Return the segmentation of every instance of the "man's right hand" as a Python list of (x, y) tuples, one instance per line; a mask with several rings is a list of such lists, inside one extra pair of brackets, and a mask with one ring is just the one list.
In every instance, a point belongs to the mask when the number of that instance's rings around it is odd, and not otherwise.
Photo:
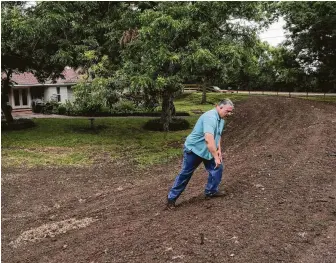
[(215, 158), (215, 165), (216, 163), (215, 168), (216, 168), (220, 166), (222, 161), (217, 155)]

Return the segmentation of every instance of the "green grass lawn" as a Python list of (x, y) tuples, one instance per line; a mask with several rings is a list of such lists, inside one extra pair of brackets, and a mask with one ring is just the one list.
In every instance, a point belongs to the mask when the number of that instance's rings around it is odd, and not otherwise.
[[(183, 143), (183, 139), (191, 130), (165, 133), (161, 132), (154, 132), (146, 131), (142, 127), (149, 118), (129, 118), (103, 118), (95, 120), (95, 125), (106, 127), (97, 133), (90, 132), (89, 127), (89, 121), (86, 119), (35, 119), (36, 127), (25, 130), (18, 131), (2, 132), (2, 166), (23, 166), (58, 165), (89, 165), (98, 160), (102, 162), (114, 159), (131, 159), (140, 165), (147, 165), (166, 161), (168, 152), (168, 158), (172, 158), (181, 153), (181, 149), (169, 145), (175, 145), (177, 141)], [(198, 117), (188, 117), (189, 120), (193, 125)]]
[[(187, 135), (190, 133), (191, 129), (183, 131), (171, 132), (167, 133), (146, 131), (142, 127), (149, 118), (138, 118), (134, 117), (120, 118), (115, 118), (100, 118), (95, 120), (95, 126), (104, 126), (98, 133), (94, 133), (89, 130), (90, 125), (88, 119), (35, 119), (36, 127), (19, 131), (3, 131), (1, 136), (2, 142), (2, 167), (16, 166), (33, 167), (39, 166), (54, 165), (60, 166), (67, 165), (79, 165), (81, 166), (90, 165), (96, 162), (103, 162), (111, 160), (123, 160), (128, 159), (137, 165), (144, 166), (165, 162), (182, 154), (182, 145)], [(186, 94), (176, 100), (176, 111), (188, 111), (194, 116), (186, 117), (192, 128), (197, 120), (198, 116), (191, 112), (194, 110), (206, 111), (214, 107), (215, 103), (226, 97), (228, 97), (235, 101), (247, 98), (247, 96), (238, 95), (214, 94), (208, 94), (207, 101), (210, 102), (204, 105), (200, 104), (201, 98), (201, 93)]]

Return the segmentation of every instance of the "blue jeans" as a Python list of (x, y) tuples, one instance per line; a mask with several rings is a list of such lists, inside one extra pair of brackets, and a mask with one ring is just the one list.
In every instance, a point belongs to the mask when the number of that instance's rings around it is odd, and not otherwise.
[(203, 162), (205, 167), (209, 174), (207, 183), (205, 189), (205, 194), (208, 195), (218, 192), (218, 187), (220, 183), (222, 178), (223, 169), (223, 164), (216, 168), (214, 167), (216, 166), (214, 158), (210, 160), (204, 159), (200, 157), (184, 147), (184, 151), (182, 168), (179, 174), (176, 178), (173, 186), (170, 190), (168, 194), (168, 200), (175, 200), (179, 197), (186, 187), (189, 181), (197, 167)]

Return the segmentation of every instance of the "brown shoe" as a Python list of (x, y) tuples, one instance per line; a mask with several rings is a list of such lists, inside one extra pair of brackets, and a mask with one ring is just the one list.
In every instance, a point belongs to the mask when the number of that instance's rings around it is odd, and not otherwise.
[(218, 192), (212, 194), (208, 194), (204, 195), (207, 197), (205, 198), (209, 198), (224, 197), (226, 194), (226, 192), (222, 191), (218, 191)]

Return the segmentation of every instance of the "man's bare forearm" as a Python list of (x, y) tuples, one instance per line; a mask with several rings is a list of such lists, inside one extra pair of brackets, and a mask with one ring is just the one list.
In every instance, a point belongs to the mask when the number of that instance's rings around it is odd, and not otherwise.
[(211, 134), (206, 133), (205, 135), (205, 139), (207, 147), (209, 151), (213, 156), (214, 158), (218, 157), (216, 144), (215, 143), (214, 136)]

